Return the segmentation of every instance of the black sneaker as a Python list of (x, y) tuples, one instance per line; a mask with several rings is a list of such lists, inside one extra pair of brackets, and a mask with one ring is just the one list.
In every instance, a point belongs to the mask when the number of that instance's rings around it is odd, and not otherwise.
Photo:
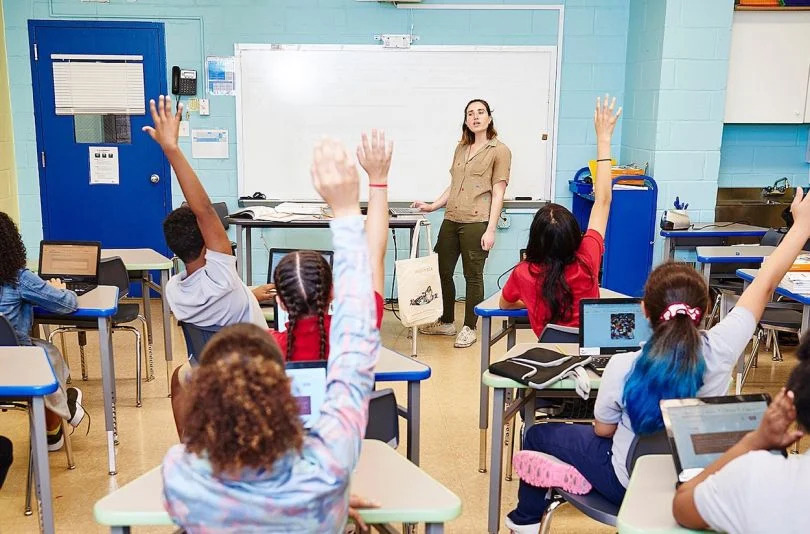
[(81, 404), (82, 397), (82, 393), (80, 389), (73, 387), (66, 388), (67, 402), (70, 414), (68, 422), (71, 426), (76, 427), (81, 423), (86, 413)]
[(61, 423), (53, 434), (51, 430), (47, 432), (47, 447), (49, 452), (58, 451), (63, 447), (64, 443), (64, 437), (62, 427)]

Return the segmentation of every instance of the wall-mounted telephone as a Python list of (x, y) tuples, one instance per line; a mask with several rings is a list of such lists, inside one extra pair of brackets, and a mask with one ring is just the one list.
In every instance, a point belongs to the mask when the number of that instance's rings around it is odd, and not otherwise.
[(172, 94), (177, 95), (187, 95), (192, 96), (197, 94), (197, 70), (183, 69), (177, 66), (172, 66)]

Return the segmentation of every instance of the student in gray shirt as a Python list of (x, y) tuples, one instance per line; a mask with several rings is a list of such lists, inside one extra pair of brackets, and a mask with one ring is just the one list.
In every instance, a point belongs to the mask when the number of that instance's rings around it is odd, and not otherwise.
[(791, 455), (787, 458), (769, 451), (789, 447), (802, 435), (803, 431), (791, 429), (796, 420), (800, 429), (810, 429), (810, 336), (805, 336), (796, 354), (800, 361), (789, 377), (786, 388), (782, 388), (768, 408), (757, 430), (751, 432), (696, 477), (679, 487), (673, 502), (673, 514), (679, 523), (694, 530), (710, 528), (731, 534), (744, 533), (804, 533), (810, 531), (810, 509), (807, 505), (807, 497), (810, 493), (810, 454)]
[(620, 505), (630, 476), (625, 467), (629, 447), (636, 435), (652, 434), (664, 428), (658, 401), (664, 399), (722, 395), (727, 392), (732, 368), (747, 344), (773, 292), (810, 236), (810, 202), (798, 188), (791, 209), (796, 222), (739, 299), (733, 311), (710, 331), (701, 331), (698, 326), (708, 306), (708, 291), (703, 277), (687, 264), (665, 263), (652, 272), (645, 286), (643, 308), (654, 329), (651, 338), (639, 352), (612, 356), (604, 371), (594, 410), (595, 425), (546, 424), (533, 426), (525, 435), (522, 451), (515, 455), (513, 466), (521, 478), (517, 508), (508, 514), (505, 524), (513, 533), (537, 534), (540, 521), (549, 503), (546, 488), (559, 487), (577, 494), (595, 490), (612, 502)]
[(246, 321), (267, 330), (267, 325), (255, 294), (238, 276), (229, 238), (201, 182), (178, 146), (179, 125), (182, 113), (182, 103), (173, 114), (171, 97), (161, 95), (157, 103), (150, 101), (150, 108), (155, 127), (146, 126), (142, 129), (158, 143), (171, 164), (188, 205), (177, 208), (168, 215), (163, 224), (164, 233), (168, 246), (185, 264), (185, 272), (175, 274), (167, 283), (166, 296), (172, 312), (177, 319), (201, 327), (225, 326)]

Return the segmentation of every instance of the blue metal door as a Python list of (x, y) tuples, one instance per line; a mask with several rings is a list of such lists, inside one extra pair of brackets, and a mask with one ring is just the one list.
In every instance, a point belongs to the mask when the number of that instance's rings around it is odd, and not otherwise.
[[(148, 112), (148, 100), (166, 92), (164, 24), (131, 22), (42, 21), (31, 20), (29, 26), (43, 229), (45, 239), (98, 240), (104, 248), (151, 248), (168, 255), (162, 232), (162, 222), (171, 207), (171, 181), (167, 162), (158, 146), (140, 129), (151, 122)], [(56, 115), (53, 65), (60, 54), (99, 56), (142, 56), (146, 113), (135, 115)], [(119, 180), (117, 184), (90, 182), (91, 147), (116, 147), (118, 155)], [(94, 61), (82, 56), (81, 61)]]

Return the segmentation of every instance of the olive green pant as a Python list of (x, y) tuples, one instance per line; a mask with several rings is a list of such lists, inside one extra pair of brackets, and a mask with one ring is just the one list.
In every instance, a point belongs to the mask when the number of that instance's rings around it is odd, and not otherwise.
[(474, 307), (484, 299), (484, 282), (483, 278), (484, 266), (488, 253), (481, 248), (481, 239), (487, 228), (487, 222), (465, 223), (458, 223), (445, 219), (442, 223), (434, 250), (438, 255), (439, 270), (443, 300), (443, 314), (440, 320), (445, 323), (454, 323), (455, 286), (453, 276), (460, 255), (462, 260), (463, 273), (466, 281), (466, 293), (464, 325), (476, 329), (477, 318), (474, 312)]

